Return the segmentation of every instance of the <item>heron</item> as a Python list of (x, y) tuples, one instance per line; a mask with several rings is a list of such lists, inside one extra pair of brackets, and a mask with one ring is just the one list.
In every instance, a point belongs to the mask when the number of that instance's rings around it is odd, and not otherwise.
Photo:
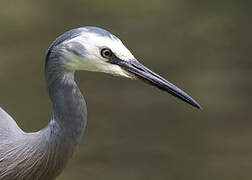
[(162, 90), (167, 92), (197, 108), (201, 109), (200, 105), (186, 93), (159, 75), (155, 73), (140, 63), (132, 54), (119, 38), (107, 31), (101, 28), (90, 26), (85, 26), (67, 31), (56, 39), (50, 46), (45, 55), (45, 77), (46, 85), (53, 110), (52, 116), (47, 126), (37, 132), (32, 132), (28, 133), (23, 131), (9, 114), (0, 107), (0, 180), (53, 180), (60, 174), (65, 167), (69, 159), (71, 158), (76, 147), (80, 142), (85, 130), (87, 122), (87, 112), (86, 103), (81, 92), (74, 79), (74, 75), (75, 71), (82, 70), (107, 73), (112, 75), (119, 76), (130, 79), (138, 79), (157, 87)]

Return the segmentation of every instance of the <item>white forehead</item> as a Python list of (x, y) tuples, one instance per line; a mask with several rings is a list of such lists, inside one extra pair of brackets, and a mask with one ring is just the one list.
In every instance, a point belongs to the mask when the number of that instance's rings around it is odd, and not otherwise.
[(76, 41), (82, 44), (86, 50), (88, 55), (99, 56), (100, 58), (100, 53), (101, 49), (106, 48), (107, 48), (111, 49), (114, 54), (119, 58), (127, 61), (133, 59), (134, 59), (134, 57), (131, 53), (124, 45), (121, 40), (112, 34), (105, 30), (100, 32), (95, 31), (91, 31), (88, 29), (83, 28), (83, 30), (80, 35), (68, 41), (68, 42), (75, 41)]

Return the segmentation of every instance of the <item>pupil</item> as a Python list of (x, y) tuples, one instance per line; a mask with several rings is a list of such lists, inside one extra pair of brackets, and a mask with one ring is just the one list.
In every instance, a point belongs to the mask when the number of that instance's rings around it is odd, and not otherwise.
[(105, 55), (108, 56), (110, 56), (110, 52), (109, 51), (105, 51)]

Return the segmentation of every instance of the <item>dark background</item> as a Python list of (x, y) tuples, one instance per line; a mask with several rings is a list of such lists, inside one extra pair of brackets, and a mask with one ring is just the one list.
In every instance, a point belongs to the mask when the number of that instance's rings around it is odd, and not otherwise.
[(252, 30), (251, 15), (251, 1), (219, 1), (215, 0), (201, 1), (171, 0), (129, 0), (125, 1), (111, 0), (58, 0), (54, 1), (48, 0), (39, 1), (29, 0), (1, 1), (0, 14), (0, 106), (6, 110), (25, 131), (36, 131), (44, 127), (50, 119), (51, 113), (51, 106), (45, 85), (43, 64), (45, 51), (53, 40), (62, 33), (72, 28), (89, 25), (102, 27), (117, 35), (140, 61), (154, 71), (159, 73), (183, 89), (191, 95), (204, 107), (203, 111), (198, 110), (164, 92), (140, 82), (127, 80), (100, 73), (86, 72), (76, 72), (76, 78), (88, 104), (89, 119), (88, 126), (83, 139), (73, 158), (57, 180), (80, 180), (84, 179), (95, 180), (141, 180), (252, 180), (252, 114), (251, 109), (252, 73), (251, 34)]

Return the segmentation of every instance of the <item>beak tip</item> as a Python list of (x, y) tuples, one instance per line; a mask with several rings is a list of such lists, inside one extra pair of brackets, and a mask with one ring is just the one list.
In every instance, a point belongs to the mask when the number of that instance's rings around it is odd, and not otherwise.
[(204, 108), (200, 106), (198, 108), (202, 111)]
[(192, 105), (195, 106), (197, 108), (202, 111), (203, 109), (203, 108), (200, 104), (196, 103)]

